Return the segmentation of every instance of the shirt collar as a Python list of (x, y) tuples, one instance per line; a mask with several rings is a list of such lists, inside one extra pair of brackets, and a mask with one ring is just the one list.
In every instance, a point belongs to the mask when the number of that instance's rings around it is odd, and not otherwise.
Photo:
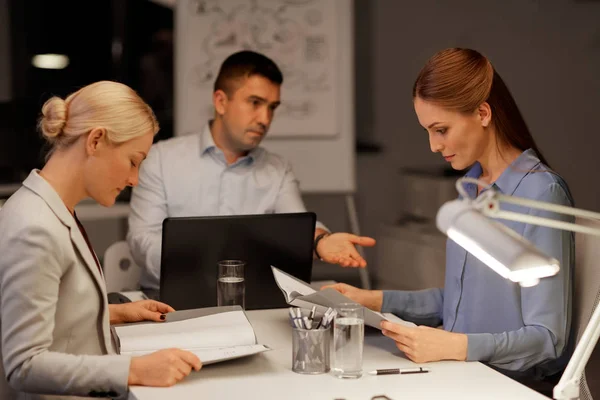
[[(530, 171), (535, 169), (541, 162), (533, 149), (527, 149), (516, 158), (503, 172), (498, 179), (494, 182), (493, 186), (503, 194), (512, 195), (522, 180)], [(482, 175), (482, 167), (477, 161), (464, 176), (477, 179)], [(476, 186), (472, 184), (474, 188)]]
[(210, 121), (206, 123), (206, 124), (200, 135), (200, 155), (202, 156), (208, 152), (216, 148), (210, 129)]
[[(212, 121), (208, 121), (200, 135), (200, 157), (210, 152), (214, 151), (218, 151), (222, 153), (220, 149), (218, 149), (214, 141), (210, 128)], [(258, 157), (261, 154), (262, 150), (259, 146), (250, 151), (246, 156), (240, 158), (235, 164), (246, 161), (250, 164), (254, 162)]]

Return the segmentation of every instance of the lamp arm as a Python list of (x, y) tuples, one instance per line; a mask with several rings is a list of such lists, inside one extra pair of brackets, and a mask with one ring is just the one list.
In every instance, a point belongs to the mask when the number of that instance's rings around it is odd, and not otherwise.
[[(467, 201), (471, 202), (479, 209), (487, 213), (488, 217), (492, 215), (487, 212), (495, 208), (499, 210), (498, 203), (501, 202), (537, 209), (584, 218), (596, 221), (600, 223), (600, 213), (557, 204), (550, 203), (529, 199), (501, 194), (494, 189), (493, 185), (479, 179), (467, 177), (464, 177), (457, 180), (456, 184), (456, 188), (459, 194)], [(486, 189), (478, 198), (474, 199), (470, 198), (464, 187), (464, 183), (471, 183), (476, 184)]]
[(482, 208), (481, 210), (484, 215), (497, 219), (509, 220), (547, 227), (593, 235), (600, 236), (600, 229), (557, 220), (509, 211), (505, 211), (497, 209), (489, 210), (491, 209)]
[(579, 399), (579, 388), (580, 378), (600, 336), (600, 307), (597, 305), (583, 334), (580, 339), (568, 364), (559, 382), (555, 387), (553, 393), (554, 398), (562, 400), (575, 399)]
[(567, 206), (544, 202), (518, 197), (509, 196), (494, 192), (494, 194), (490, 197), (504, 203), (508, 203), (543, 210), (584, 218), (600, 222), (600, 213)]

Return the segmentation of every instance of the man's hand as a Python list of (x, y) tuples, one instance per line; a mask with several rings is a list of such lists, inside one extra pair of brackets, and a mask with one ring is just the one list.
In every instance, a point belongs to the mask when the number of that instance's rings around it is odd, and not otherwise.
[(333, 233), (321, 239), (317, 245), (317, 252), (323, 261), (333, 264), (338, 264), (344, 267), (364, 267), (368, 264), (359, 254), (355, 246), (359, 245), (365, 247), (372, 247), (376, 243), (375, 239), (368, 237), (360, 237), (352, 234), (344, 233)]
[(396, 342), (396, 346), (411, 360), (417, 363), (421, 363), (445, 360), (452, 360), (465, 361), (467, 356), (467, 351), (468, 343), (467, 336), (463, 334), (449, 332), (439, 329), (423, 326), (413, 327), (409, 327), (387, 321), (381, 323), (382, 333)]
[(116, 324), (130, 322), (138, 322), (146, 320), (160, 322), (165, 320), (165, 313), (176, 311), (167, 304), (152, 300), (144, 300), (135, 302), (120, 304), (109, 304), (110, 318), (110, 324)]
[(344, 283), (336, 283), (338, 284), (322, 286), (321, 290), (329, 288), (334, 289), (354, 301), (370, 309), (378, 312), (381, 310), (383, 298), (383, 291), (360, 289)]

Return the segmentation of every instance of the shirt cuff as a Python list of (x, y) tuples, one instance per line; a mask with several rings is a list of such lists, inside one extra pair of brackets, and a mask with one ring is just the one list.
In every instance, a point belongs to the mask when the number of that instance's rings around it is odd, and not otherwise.
[(493, 334), (487, 333), (478, 333), (476, 334), (467, 334), (468, 342), (467, 357), (467, 361), (481, 361), (486, 362), (490, 361), (493, 356), (495, 352), (495, 340)]
[(331, 232), (324, 224), (319, 221), (316, 222), (316, 227), (314, 228), (319, 229), (320, 229), (324, 230), (328, 232)]

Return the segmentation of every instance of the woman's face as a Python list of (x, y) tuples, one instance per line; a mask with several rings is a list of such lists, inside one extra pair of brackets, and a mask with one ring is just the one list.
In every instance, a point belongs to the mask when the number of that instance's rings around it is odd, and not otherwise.
[(430, 102), (425, 101), (417, 97), (414, 101), (414, 106), (419, 122), (428, 133), (431, 151), (441, 153), (445, 160), (450, 163), (453, 169), (462, 170), (469, 167), (484, 156), (492, 144), (492, 133), (486, 130), (491, 118), (491, 112), (487, 103), (483, 103), (480, 107), (471, 113), (462, 113), (445, 109)]
[[(86, 162), (84, 182), (87, 194), (103, 206), (112, 206), (120, 192), (128, 186), (136, 186), (138, 182), (138, 175), (140, 165), (147, 155), (153, 142), (153, 135), (152, 131), (123, 143), (114, 145), (107, 142), (104, 136), (98, 138), (96, 143), (92, 143), (95, 139), (91, 137), (95, 131), (91, 131), (87, 146), (88, 158)], [(90, 155), (90, 146), (94, 147)]]

